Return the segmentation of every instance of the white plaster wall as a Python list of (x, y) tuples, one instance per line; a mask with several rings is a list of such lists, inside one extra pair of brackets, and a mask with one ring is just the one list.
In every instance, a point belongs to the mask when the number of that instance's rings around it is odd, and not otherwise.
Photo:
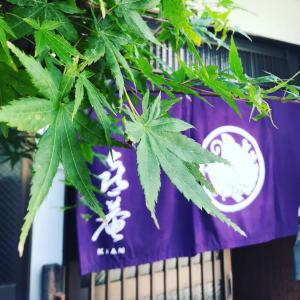
[(249, 11), (243, 11), (239, 10), (232, 13), (231, 20), (232, 24), (238, 25), (241, 29), (250, 34), (295, 44), (300, 45), (300, 0), (236, 0), (237, 4)]
[(37, 214), (33, 225), (32, 232), (31, 257), (30, 274), (30, 300), (40, 300), (41, 296), (41, 273), (43, 265), (57, 263), (61, 265), (63, 261), (63, 212), (61, 208), (64, 204), (64, 193), (65, 189), (63, 179), (64, 181), (64, 176), (62, 168), (59, 168), (57, 175), (56, 175), (48, 195), (44, 201)]

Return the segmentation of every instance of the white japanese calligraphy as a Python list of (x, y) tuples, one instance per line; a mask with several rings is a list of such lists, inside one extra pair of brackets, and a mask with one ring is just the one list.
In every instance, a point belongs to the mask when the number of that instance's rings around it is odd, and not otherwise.
[[(100, 189), (102, 193), (106, 195), (107, 199), (106, 203), (108, 210), (106, 217), (106, 222), (104, 222), (102, 218), (97, 218), (96, 222), (100, 224), (92, 236), (91, 240), (94, 242), (98, 239), (101, 233), (104, 232), (108, 235), (112, 237), (113, 242), (117, 242), (123, 239), (124, 235), (120, 233), (124, 228), (126, 224), (125, 220), (131, 216), (131, 212), (121, 209), (121, 193), (129, 187), (128, 181), (123, 179), (123, 175), (125, 174), (126, 170), (123, 163), (120, 159), (122, 155), (119, 152), (112, 150), (113, 155), (114, 159), (109, 154), (106, 160), (109, 170), (102, 172), (98, 177), (101, 181), (101, 185)], [(113, 171), (116, 175), (111, 175)]]

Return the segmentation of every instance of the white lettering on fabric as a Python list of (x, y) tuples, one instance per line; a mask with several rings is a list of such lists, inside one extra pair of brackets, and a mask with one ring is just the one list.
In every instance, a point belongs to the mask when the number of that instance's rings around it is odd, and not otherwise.
[[(97, 176), (101, 182), (100, 191), (105, 195), (106, 199), (105, 203), (108, 209), (108, 213), (106, 215), (106, 221), (104, 222), (103, 218), (96, 218), (96, 222), (100, 224), (92, 236), (91, 241), (96, 242), (101, 234), (104, 232), (113, 239), (114, 244), (124, 239), (124, 235), (120, 232), (126, 227), (126, 221), (132, 214), (126, 210), (122, 210), (121, 205), (122, 200), (121, 195), (124, 190), (128, 189), (129, 185), (128, 181), (122, 178), (126, 171), (124, 164), (121, 159), (122, 153), (112, 150), (112, 157), (109, 153), (106, 162), (108, 169)], [(123, 254), (121, 250), (113, 248), (114, 250), (100, 248), (96, 251), (98, 255), (103, 255), (101, 251), (106, 252), (104, 253), (114, 255), (119, 254)]]

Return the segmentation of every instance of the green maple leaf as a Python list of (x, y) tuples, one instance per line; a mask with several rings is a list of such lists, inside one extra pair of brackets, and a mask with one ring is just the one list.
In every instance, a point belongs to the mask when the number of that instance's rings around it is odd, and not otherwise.
[(162, 1), (163, 7), (163, 13), (165, 16), (170, 22), (178, 32), (183, 31), (190, 40), (192, 40), (198, 47), (201, 43), (201, 38), (191, 25), (188, 18), (189, 14), (187, 10), (186, 5), (184, 0), (175, 0), (177, 1), (169, 0), (164, 0)]
[(20, 70), (16, 71), (11, 68), (6, 64), (0, 63), (0, 106), (8, 104), (11, 100), (15, 99), (20, 96), (35, 96), (37, 91), (33, 86), (28, 75), (24, 70)]
[[(91, 145), (96, 145), (100, 146), (102, 145), (106, 145), (106, 141), (105, 132), (103, 128), (99, 122), (92, 120), (92, 118), (88, 116), (81, 112), (78, 112), (74, 118), (73, 117), (75, 127), (79, 134), (81, 139), (82, 140), (87, 143)], [(71, 110), (70, 113), (71, 115)]]
[(45, 40), (46, 44), (48, 44), (50, 49), (54, 51), (56, 53), (63, 63), (67, 64), (71, 64), (72, 60), (72, 57), (81, 56), (80, 54), (75, 47), (70, 44), (63, 36), (56, 34), (55, 34), (50, 31), (42, 30), (38, 32), (40, 32), (43, 36), (44, 41)]
[(32, 80), (32, 82), (39, 91), (41, 95), (42, 95), (49, 99), (56, 100), (58, 99), (59, 91), (57, 86), (51, 75), (48, 70), (43, 68), (40, 63), (36, 61), (33, 57), (27, 55), (12, 44), (12, 43), (8, 42), (7, 44), (11, 51), (18, 57), (20, 61), (24, 66), (26, 70), (30, 76)]
[(186, 167), (187, 167), (196, 180), (198, 182), (209, 191), (212, 193), (216, 193), (216, 191), (212, 184), (211, 184), (201, 172), (199, 166), (199, 164), (185, 162)]
[[(71, 104), (68, 108), (69, 114), (72, 118), (76, 130), (80, 136), (80, 140), (84, 142), (89, 145), (98, 146), (107, 146), (107, 142), (104, 129), (98, 121), (94, 120), (89, 116), (82, 112), (78, 111), (74, 117)], [(112, 146), (123, 147), (123, 148), (128, 146), (112, 138), (111, 140)]]
[(53, 103), (49, 100), (32, 97), (25, 98), (20, 98), (17, 100), (11, 101), (9, 105), (3, 106), (0, 112), (0, 121), (3, 122), (12, 127), (17, 127), (18, 130), (32, 132), (36, 132), (40, 129), (46, 127), (52, 120), (52, 116), (54, 109)]
[(157, 227), (159, 227), (159, 225), (155, 215), (155, 208), (161, 184), (160, 177), (160, 167), (159, 162), (152, 146), (149, 138), (147, 135), (143, 135), (138, 146), (137, 151), (138, 172), (141, 184), (144, 190), (147, 208), (150, 210), (152, 217)]
[(74, 118), (83, 100), (84, 96), (84, 87), (83, 82), (81, 78), (78, 78), (75, 85), (75, 97), (74, 108), (72, 116), (72, 118)]
[(87, 77), (85, 73), (81, 73), (79, 77), (87, 93), (87, 95), (91, 105), (93, 108), (100, 122), (104, 129), (107, 142), (110, 148), (112, 144), (111, 139), (111, 122), (108, 117), (106, 110), (107, 109), (111, 111), (113, 111), (110, 105), (104, 96), (96, 87)]
[[(84, 198), (84, 203), (94, 212), (104, 219), (106, 218), (101, 207), (94, 194), (94, 190), (88, 170), (81, 150), (78, 146), (78, 142), (77, 133), (68, 108), (64, 104), (57, 108), (57, 104), (53, 113), (53, 120), (48, 130), (42, 137), (38, 145), (38, 149), (35, 157), (34, 166), (34, 173), (31, 185), (31, 196), (25, 221), (21, 231), (19, 246), (20, 255), (22, 255), (25, 241), (37, 211), (48, 193), (57, 170), (60, 161), (63, 165), (69, 181), (77, 188)], [(20, 123), (20, 115), (13, 125), (16, 126)], [(28, 105), (28, 110), (35, 108)]]
[(62, 99), (70, 94), (70, 93), (72, 89), (76, 78), (78, 73), (78, 62), (79, 58), (78, 56), (74, 58), (72, 64), (66, 67), (61, 79), (59, 86), (59, 95), (60, 99)]
[(108, 40), (106, 40), (106, 44), (107, 46), (105, 48), (106, 52), (106, 61), (107, 65), (115, 79), (116, 85), (118, 87), (120, 96), (121, 98), (123, 93), (124, 87), (124, 80), (118, 60), (115, 54), (114, 48), (110, 48), (109, 46), (110, 44)]
[(198, 182), (204, 181), (195, 170), (191, 167), (196, 164), (202, 164), (215, 162), (224, 163), (228, 163), (223, 159), (213, 154), (202, 148), (200, 144), (180, 133), (192, 127), (191, 125), (179, 120), (172, 118), (161, 117), (161, 103), (159, 95), (149, 106), (147, 97), (144, 97), (143, 111), (143, 115), (137, 118), (132, 122), (126, 122), (126, 131), (128, 138), (137, 144), (137, 158), (139, 175), (140, 181), (145, 193), (146, 203), (152, 215), (155, 219), (155, 207), (160, 187), (160, 168), (162, 168), (171, 181), (185, 197), (201, 209), (216, 217), (230, 226), (240, 234), (245, 235), (243, 231), (227, 217), (216, 208), (202, 186)]
[(144, 21), (139, 12), (136, 11), (131, 9), (123, 8), (122, 11), (123, 16), (126, 23), (130, 29), (132, 31), (137, 35), (144, 39), (156, 44), (160, 45), (159, 41), (158, 41), (145, 21)]
[(93, 36), (92, 36), (87, 39), (87, 43), (85, 53), (84, 51), (84, 56), (87, 62), (87, 65), (90, 65), (100, 60), (105, 54), (105, 46), (103, 42), (101, 41), (99, 41), (99, 37)]
[(13, 31), (6, 21), (0, 15), (0, 44), (2, 48), (4, 56), (0, 58), (15, 70), (16, 70), (16, 67), (10, 55), (9, 50), (7, 46), (7, 35), (9, 35), (11, 37), (15, 38), (15, 35)]
[(246, 81), (246, 78), (244, 72), (243, 66), (240, 58), (238, 52), (237, 48), (234, 41), (233, 36), (231, 36), (231, 42), (229, 54), (229, 65), (230, 69), (236, 77), (242, 81)]
[(62, 35), (51, 32), (54, 30), (58, 30), (62, 25), (62, 23), (58, 21), (45, 21), (41, 24), (33, 19), (29, 18), (25, 18), (24, 21), (34, 28), (35, 30), (34, 34), (36, 46), (35, 52), (35, 56), (39, 55), (44, 51), (45, 47), (49, 47), (54, 53), (56, 53), (62, 62), (68, 65), (70, 65), (72, 61), (72, 57), (80, 57), (81, 55), (76, 48), (69, 43)]
[(78, 39), (78, 35), (76, 29), (73, 24), (67, 16), (68, 14), (81, 13), (81, 10), (77, 8), (75, 3), (68, 3), (64, 1), (55, 1), (51, 2), (47, 0), (40, 0), (38, 4), (34, 1), (22, 1), (22, 0), (15, 3), (21, 7), (14, 7), (11, 12), (11, 14), (7, 17), (7, 21), (17, 37), (17, 38), (21, 38), (28, 35), (32, 33), (33, 30), (32, 27), (25, 22), (24, 19), (29, 18), (41, 21), (41, 22), (51, 20), (60, 22), (61, 26), (58, 28), (58, 32), (68, 40), (71, 41), (75, 41)]
[[(65, 105), (58, 106), (53, 103), (52, 116), (52, 121), (48, 129), (39, 142), (37, 151), (33, 167), (34, 171), (33, 179), (31, 185), (31, 196), (27, 214), (21, 232), (19, 246), (20, 255), (22, 255), (24, 244), (36, 213), (42, 203), (48, 192), (60, 161), (63, 165), (69, 181), (77, 188), (84, 198), (84, 202), (90, 209), (101, 217), (106, 218), (99, 203), (94, 194), (94, 189), (90, 178), (89, 171), (87, 167), (81, 150), (78, 146), (78, 142), (76, 127), (71, 118), (70, 109)], [(22, 111), (9, 121), (10, 126), (19, 127), (23, 126), (27, 113), (36, 114), (36, 107), (28, 102), (26, 111)], [(6, 111), (7, 109), (16, 110), (18, 106), (24, 102), (24, 100), (12, 102), (9, 108), (5, 107), (2, 110)], [(33, 128), (40, 126), (40, 122), (33, 119), (29, 125)], [(48, 116), (48, 111), (45, 116), (39, 111), (43, 119)], [(0, 121), (5, 121), (2, 116), (0, 111)]]
[(105, 215), (98, 201), (95, 196), (93, 191), (93, 187), (89, 173), (89, 171), (87, 167), (81, 150), (78, 146), (78, 140), (76, 131), (70, 115), (66, 108), (62, 108), (61, 118), (58, 131), (58, 134), (60, 138), (61, 146), (60, 144), (61, 150), (62, 163), (66, 171), (68, 179), (76, 188), (81, 194), (84, 198), (84, 202), (88, 207), (102, 218), (105, 219)]
[(29, 3), (33, 1), (27, 0), (8, 0), (8, 2), (9, 2), (16, 5), (21, 6), (25, 6), (31, 4)]
[(152, 32), (152, 31), (148, 25), (141, 16), (141, 12), (143, 12), (147, 9), (153, 8), (157, 6), (157, 1), (148, 1), (148, 3), (145, 1), (133, 1), (121, 0), (116, 10), (118, 15), (121, 15), (124, 19), (124, 20), (130, 31), (131, 31), (135, 34), (143, 39), (159, 45), (160, 44)]
[(22, 256), (24, 245), (35, 216), (37, 212), (43, 201), (47, 195), (52, 183), (54, 177), (57, 171), (60, 159), (59, 154), (59, 147), (60, 141), (57, 132), (58, 121), (58, 117), (56, 116), (54, 123), (47, 131), (42, 137), (38, 145), (38, 149), (35, 156), (35, 160), (33, 164), (33, 176), (31, 184), (30, 199), (25, 218), (25, 221), (22, 227), (20, 236), (18, 249), (21, 257)]
[(76, 119), (73, 123), (72, 116), (73, 104), (66, 104), (60, 101), (63, 95), (71, 90), (74, 80), (74, 74), (77, 66), (76, 62), (64, 74), (60, 84), (61, 90), (59, 91), (49, 72), (42, 68), (39, 62), (27, 55), (11, 44), (8, 44), (9, 48), (15, 53), (23, 64), (30, 75), (35, 86), (48, 99), (29, 97), (11, 101), (9, 105), (3, 106), (0, 112), (0, 122), (7, 122), (10, 126), (19, 128), (20, 130), (35, 131), (49, 125), (47, 132), (43, 135), (38, 144), (38, 148), (33, 166), (34, 172), (31, 188), (31, 196), (24, 224), (21, 231), (19, 246), (20, 255), (22, 255), (25, 242), (36, 213), (42, 203), (48, 192), (60, 162), (63, 166), (68, 179), (78, 190), (84, 198), (84, 204), (105, 220), (105, 216), (99, 203), (95, 195), (88, 168), (87, 167), (80, 147), (78, 147), (79, 142), (77, 129), (80, 122), (80, 114), (78, 114)]
[(204, 101), (207, 102), (201, 95), (191, 88), (183, 84), (177, 82), (168, 76), (164, 76), (167, 74), (159, 75), (154, 73), (152, 67), (150, 63), (146, 58), (142, 57), (140, 57), (140, 58), (136, 60), (136, 63), (141, 72), (144, 74), (147, 79), (151, 80), (151, 82), (155, 84), (159, 89), (167, 94), (170, 98), (176, 102), (176, 95), (173, 94), (177, 92), (180, 93), (185, 93), (190, 95), (194, 95)]
[(87, 41), (87, 47), (84, 55), (87, 61), (88, 65), (96, 62), (105, 56), (106, 62), (106, 68), (109, 69), (115, 80), (117, 88), (119, 89), (119, 94), (121, 98), (124, 90), (124, 77), (122, 73), (121, 67), (124, 69), (132, 81), (135, 82), (134, 76), (128, 63), (124, 56), (121, 53), (120, 49), (126, 44), (130, 43), (130, 38), (126, 35), (121, 32), (116, 32), (110, 28), (110, 23), (106, 21), (104, 22), (98, 22), (95, 20), (96, 25), (95, 26), (96, 36), (91, 36)]

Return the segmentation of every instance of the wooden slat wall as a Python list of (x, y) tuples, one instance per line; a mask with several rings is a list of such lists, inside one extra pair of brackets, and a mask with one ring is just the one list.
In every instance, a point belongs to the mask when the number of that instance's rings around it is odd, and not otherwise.
[[(231, 278), (231, 274), (230, 251), (223, 252), (206, 252), (191, 258), (186, 257), (177, 259), (171, 259), (138, 266), (112, 270), (91, 275), (90, 295), (89, 300), (160, 300), (190, 299), (209, 300), (209, 299), (218, 300), (225, 299), (232, 300), (232, 289), (228, 286), (229, 278)], [(224, 290), (225, 284), (225, 278), (227, 281), (227, 286)]]

